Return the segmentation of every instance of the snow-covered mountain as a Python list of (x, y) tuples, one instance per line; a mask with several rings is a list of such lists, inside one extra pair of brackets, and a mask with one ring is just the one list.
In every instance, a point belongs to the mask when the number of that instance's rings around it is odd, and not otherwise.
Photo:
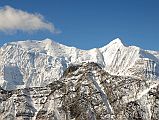
[(7, 43), (1, 47), (0, 52), (0, 119), (5, 120), (158, 120), (159, 118), (159, 52), (155, 51), (144, 50), (135, 46), (127, 46), (122, 43), (120, 39), (115, 39), (107, 45), (101, 48), (96, 48), (89, 50), (81, 50), (74, 47), (69, 47), (55, 42), (49, 39), (41, 41), (23, 41)]
[(60, 79), (54, 81), (50, 84), (44, 87), (36, 87), (20, 89), (9, 91), (4, 90), (0, 88), (0, 119), (3, 120), (159, 120), (159, 81), (155, 80), (140, 79), (136, 79), (131, 77), (125, 77), (121, 76), (111, 75), (101, 68), (101, 66), (95, 63), (83, 63), (76, 65), (72, 65), (66, 69), (64, 73)]
[(140, 79), (148, 79), (155, 80), (159, 79), (159, 52), (155, 51), (144, 50), (138, 47), (134, 46), (126, 46), (122, 43), (120, 39), (117, 38), (111, 42), (107, 45), (101, 48), (96, 48), (89, 50), (81, 50), (74, 47), (70, 47), (57, 43), (52, 40), (48, 39), (41, 41), (30, 40), (26, 41), (22, 41), (7, 43), (1, 47), (0, 52), (0, 86), (4, 89), (8, 89), (8, 90), (20, 88), (31, 87), (38, 87), (45, 86), (54, 81), (58, 80), (63, 74), (67, 67), (73, 64), (77, 64), (90, 62), (94, 62), (99, 64), (104, 70), (113, 75), (129, 76)]

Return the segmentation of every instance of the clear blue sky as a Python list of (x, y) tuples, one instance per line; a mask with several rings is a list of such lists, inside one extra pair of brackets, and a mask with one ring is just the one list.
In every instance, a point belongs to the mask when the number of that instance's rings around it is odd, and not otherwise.
[(11, 7), (25, 11), (29, 13), (39, 13), (44, 16), (46, 20), (53, 23), (56, 27), (63, 32), (59, 34), (53, 34), (48, 31), (42, 31), (31, 33), (20, 32), (20, 31), (15, 34), (6, 34), (0, 31), (0, 45), (1, 45), (7, 42), (19, 40), (34, 39), (40, 39), (50, 38), (58, 42), (66, 45), (73, 46), (83, 49), (89, 49), (95, 47), (101, 47), (108, 43), (112, 40), (118, 37), (122, 39), (125, 44), (130, 45), (135, 45), (145, 49), (159, 50), (159, 0), (0, 0), (0, 7), (7, 5), (11, 6)]

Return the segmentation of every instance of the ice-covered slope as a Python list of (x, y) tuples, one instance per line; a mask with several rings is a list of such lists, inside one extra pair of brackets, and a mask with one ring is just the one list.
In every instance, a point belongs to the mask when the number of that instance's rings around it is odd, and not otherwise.
[(71, 64), (75, 64), (85, 62), (92, 62), (99, 63), (105, 70), (111, 74), (117, 75), (137, 77), (139, 78), (158, 79), (159, 75), (159, 53), (154, 51), (143, 50), (137, 47), (133, 46), (124, 46), (120, 39), (117, 38), (111, 42), (107, 45), (101, 48), (96, 48), (89, 50), (81, 50), (74, 47), (70, 47), (57, 43), (52, 40), (48, 39), (41, 41), (36, 41), (32, 40), (7, 43), (1, 47), (0, 52), (0, 85), (5, 89), (13, 89), (26, 87), (33, 86), (33, 87), (44, 86), (50, 83), (55, 80), (59, 79), (63, 73), (64, 70)]

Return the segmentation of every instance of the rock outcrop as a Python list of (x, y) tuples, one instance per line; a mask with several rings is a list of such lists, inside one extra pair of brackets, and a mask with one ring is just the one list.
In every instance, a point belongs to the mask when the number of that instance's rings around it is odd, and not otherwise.
[(126, 77), (114, 75), (111, 75), (103, 69), (101, 65), (93, 62), (88, 63), (84, 63), (75, 65), (72, 65), (66, 69), (64, 73), (60, 79), (54, 81), (48, 85), (44, 87), (39, 87), (25, 88), (8, 91), (0, 88), (0, 118), (3, 120), (155, 120), (159, 119), (159, 82), (155, 80), (143, 79), (139, 79), (131, 77)]

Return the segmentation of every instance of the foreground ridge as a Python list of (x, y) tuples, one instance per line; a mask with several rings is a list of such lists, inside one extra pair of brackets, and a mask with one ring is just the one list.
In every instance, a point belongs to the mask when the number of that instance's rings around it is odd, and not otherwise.
[(10, 91), (4, 90), (0, 87), (0, 113), (1, 119), (21, 120), (25, 119), (32, 120), (50, 120), (48, 119), (57, 120), (105, 120), (109, 119), (114, 120), (131, 120), (129, 119), (138, 120), (150, 120), (159, 119), (159, 113), (158, 109), (159, 107), (158, 103), (159, 101), (158, 97), (159, 89), (159, 82), (155, 80), (140, 79), (136, 79), (131, 77), (127, 77), (112, 75), (102, 69), (102, 65), (92, 62), (86, 63), (71, 65), (66, 69), (64, 73), (59, 80), (56, 80), (49, 84), (44, 87), (38, 87), (19, 89)]

